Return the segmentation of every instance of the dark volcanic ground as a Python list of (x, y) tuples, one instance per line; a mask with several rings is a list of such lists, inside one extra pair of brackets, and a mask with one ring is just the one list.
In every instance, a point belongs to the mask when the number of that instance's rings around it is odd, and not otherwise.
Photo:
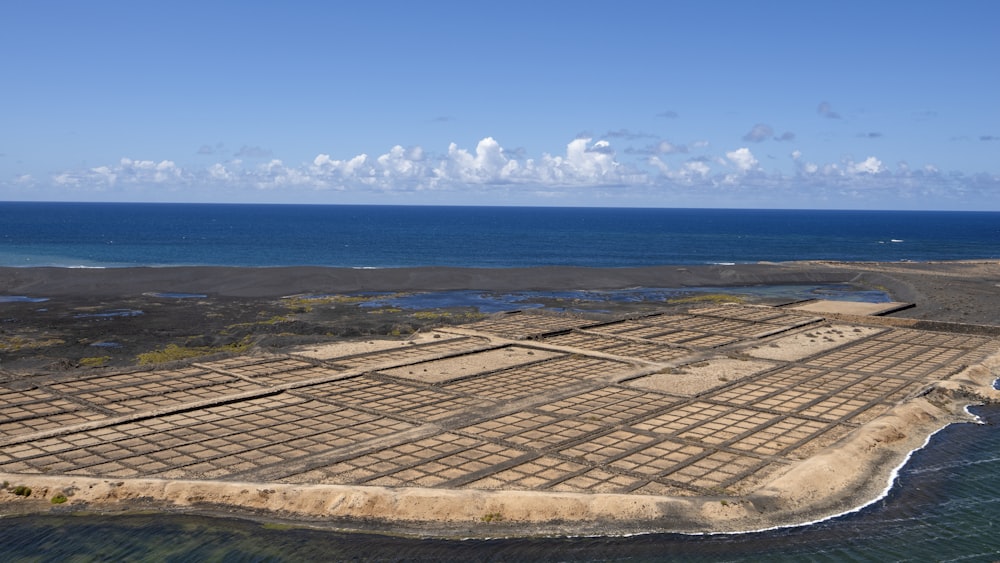
[[(72, 372), (102, 367), (124, 367), (140, 363), (281, 347), (337, 338), (376, 337), (405, 337), (420, 329), (467, 322), (483, 316), (475, 307), (451, 307), (417, 310), (365, 303), (372, 291), (443, 291), (478, 288), (487, 292), (642, 287), (732, 287), (736, 286), (850, 282), (859, 288), (887, 291), (895, 300), (916, 303), (916, 307), (893, 314), (900, 317), (976, 325), (1000, 325), (1000, 262), (913, 263), (809, 263), (609, 269), (554, 268), (490, 270), (429, 268), (367, 271), (307, 268), (282, 269), (186, 268), (79, 270), (36, 268), (0, 268), (0, 296), (46, 297), (40, 302), (0, 300), (0, 373)], [(649, 312), (670, 306), (663, 302), (593, 302), (552, 298), (543, 301), (546, 308), (602, 315), (618, 315)], [(316, 299), (281, 297), (292, 293), (328, 296)], [(163, 291), (198, 292), (196, 296), (158, 294)], [(141, 355), (164, 350), (158, 357)]]
[(246, 346), (281, 346), (337, 337), (354, 337), (374, 335), (407, 335), (433, 321), (438, 324), (444, 321), (460, 322), (464, 320), (461, 310), (435, 318), (416, 319), (411, 312), (372, 309), (364, 310), (353, 302), (297, 302), (279, 299), (221, 297), (179, 298), (140, 296), (120, 299), (56, 298), (40, 303), (0, 303), (0, 369), (17, 372), (30, 370), (59, 371), (78, 368), (133, 365), (141, 361), (140, 354), (174, 345), (207, 355), (239, 350)]
[[(404, 338), (422, 329), (468, 322), (485, 316), (473, 307), (455, 307), (419, 310), (403, 309), (390, 306), (365, 306), (365, 296), (337, 296), (314, 299), (278, 298), (198, 297), (176, 298), (144, 295), (117, 299), (75, 298), (61, 297), (38, 303), (16, 302), (0, 303), (0, 370), (14, 373), (37, 372), (55, 372), (101, 367), (124, 367), (143, 362), (142, 354), (174, 346), (205, 356), (242, 351), (249, 348), (266, 349), (341, 338), (375, 337)], [(595, 315), (607, 315), (609, 303), (565, 302), (551, 298), (547, 304), (554, 308), (569, 308), (582, 312), (592, 308)], [(666, 304), (628, 303), (613, 305), (617, 314), (651, 310)]]

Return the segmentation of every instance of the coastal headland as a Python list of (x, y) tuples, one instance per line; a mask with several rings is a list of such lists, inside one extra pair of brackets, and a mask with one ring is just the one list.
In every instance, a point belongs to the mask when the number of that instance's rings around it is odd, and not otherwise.
[[(899, 466), (936, 431), (950, 423), (971, 422), (965, 406), (1000, 399), (992, 384), (1000, 372), (1000, 263), (993, 261), (922, 263), (810, 262), (641, 268), (411, 269), (260, 268), (0, 269), (0, 455), (0, 512), (186, 510), (353, 529), (445, 536), (618, 534), (660, 531), (699, 533), (748, 531), (810, 522), (857, 509), (883, 494)], [(720, 290), (660, 302), (588, 303), (555, 295), (539, 309), (484, 315), (467, 307), (409, 310), (389, 305), (370, 306), (372, 294), (478, 290), (492, 292), (737, 287), (832, 284), (884, 291), (895, 302), (867, 310), (839, 302), (765, 300), (737, 303)]]

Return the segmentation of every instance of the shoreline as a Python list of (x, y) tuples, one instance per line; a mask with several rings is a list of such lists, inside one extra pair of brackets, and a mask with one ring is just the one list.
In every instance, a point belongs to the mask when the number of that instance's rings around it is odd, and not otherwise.
[[(912, 454), (927, 445), (934, 434), (949, 424), (972, 421), (966, 405), (1000, 400), (1000, 392), (993, 388), (1000, 365), (999, 354), (931, 386), (829, 446), (778, 472), (742, 495), (717, 498), (510, 491), (461, 491), (333, 485), (278, 485), (268, 482), (248, 482), (86, 478), (22, 474), (0, 474), (0, 478), (37, 489), (40, 498), (4, 500), (4, 512), (158, 510), (218, 514), (267, 521), (289, 521), (308, 526), (363, 532), (445, 537), (618, 535), (670, 532), (695, 535), (749, 533), (814, 524), (858, 511), (886, 496)], [(885, 326), (901, 323), (914, 326), (968, 321), (970, 310), (950, 309), (959, 303), (990, 316), (998, 307), (994, 289), (978, 299), (968, 291), (956, 301), (950, 293), (968, 288), (996, 288), (1000, 282), (998, 261), (962, 261), (930, 264), (831, 263), (819, 262), (691, 267), (675, 266), (607, 271), (582, 268), (536, 268), (501, 271), (440, 268), (404, 269), (379, 278), (386, 270), (194, 268), (80, 270), (0, 268), (0, 283), (4, 293), (99, 298), (126, 290), (139, 296), (154, 290), (261, 299), (299, 293), (379, 291), (370, 287), (396, 287), (395, 291), (440, 291), (468, 289), (503, 291), (580, 288), (631, 287), (653, 279), (657, 286), (733, 287), (742, 285), (796, 283), (851, 283), (868, 287), (879, 285), (894, 295), (918, 296), (917, 307), (888, 316)], [(68, 505), (53, 508), (46, 498), (50, 492), (71, 486), (79, 489)], [(848, 475), (837, 469), (847, 460), (867, 455), (869, 461)], [(484, 522), (482, 514), (505, 514), (502, 522)], [(258, 495), (262, 489), (272, 489), (280, 494)], [(818, 482), (829, 490), (816, 490)]]
[(305, 266), (281, 267), (176, 266), (108, 268), (0, 267), (0, 286), (7, 295), (108, 297), (157, 292), (199, 293), (227, 297), (276, 298), (301, 294), (470, 290), (497, 291), (619, 289), (633, 287), (730, 287), (748, 285), (827, 283), (848, 283), (854, 273), (820, 265), (796, 263), (598, 268), (567, 266), (546, 266), (523, 268), (463, 268), (439, 266), (373, 269), (335, 268)]
[(369, 292), (426, 292), (472, 290), (498, 292), (569, 290), (607, 290), (637, 288), (731, 288), (745, 286), (828, 284), (846, 284), (885, 291), (897, 301), (916, 303), (917, 308), (892, 315), (899, 318), (996, 326), (1000, 313), (1000, 300), (996, 295), (1000, 282), (1000, 259), (923, 262), (848, 262), (815, 260), (746, 264), (599, 268), (551, 266), (523, 268), (481, 268), (431, 267), (387, 269), (365, 269), (314, 267), (239, 267), (183, 266), (88, 269), (45, 267), (0, 267), (0, 295), (92, 301), (105, 301), (161, 293), (204, 295), (214, 298), (263, 300), (306, 295), (357, 294)]

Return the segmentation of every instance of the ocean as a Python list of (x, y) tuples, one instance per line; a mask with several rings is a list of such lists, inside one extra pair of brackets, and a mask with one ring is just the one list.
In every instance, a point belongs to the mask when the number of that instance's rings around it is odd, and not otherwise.
[[(620, 267), (666, 264), (700, 264), (817, 259), (869, 261), (930, 261), (1000, 257), (1000, 212), (948, 212), (536, 208), (32, 203), (0, 203), (0, 266), (122, 267), (127, 266), (215, 265), (252, 266), (316, 265), (361, 268), (424, 266), (509, 267), (553, 265)], [(545, 538), (454, 541), (392, 537), (264, 525), (243, 520), (176, 514), (6, 517), (0, 526), (0, 550), (5, 560), (290, 561), (315, 560), (440, 561), (570, 561), (593, 560), (660, 561), (994, 561), (1000, 559), (1000, 466), (1000, 407), (974, 409), (986, 423), (954, 425), (933, 436), (927, 447), (914, 453), (886, 497), (853, 514), (808, 526), (740, 535), (694, 536), (655, 534), (618, 538)]]
[(109, 267), (195, 265), (258, 266), (311, 265), (362, 268), (425, 266), (516, 267), (559, 265), (594, 267), (622, 267), (673, 264), (739, 263), (817, 259), (857, 261), (925, 261), (1000, 257), (1000, 212), (835, 211), (691, 209), (644, 209), (279, 205), (51, 203), (0, 203), (0, 266)]

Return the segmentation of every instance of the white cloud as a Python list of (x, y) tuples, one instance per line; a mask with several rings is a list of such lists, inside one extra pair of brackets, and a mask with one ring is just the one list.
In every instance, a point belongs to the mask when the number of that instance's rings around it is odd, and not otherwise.
[(68, 187), (91, 188), (101, 190), (123, 186), (132, 187), (187, 184), (188, 180), (186, 173), (172, 161), (133, 160), (128, 158), (122, 158), (117, 165), (105, 165), (82, 170), (64, 172), (53, 177), (53, 184)]
[(320, 177), (333, 177), (348, 178), (357, 176), (360, 172), (367, 172), (370, 176), (371, 168), (367, 154), (362, 153), (348, 160), (338, 160), (332, 159), (328, 154), (319, 154), (314, 158), (313, 163), (312, 172)]
[(745, 147), (726, 153), (726, 157), (735, 165), (737, 169), (743, 172), (747, 172), (756, 169), (759, 163), (757, 159), (753, 155), (749, 149)]
[(609, 142), (602, 140), (588, 146), (591, 139), (576, 139), (567, 145), (566, 158), (561, 163), (561, 167), (570, 175), (580, 180), (600, 183), (600, 180), (614, 172), (618, 165)]
[(870, 155), (864, 162), (853, 164), (849, 169), (851, 172), (861, 174), (878, 174), (886, 171), (886, 168), (880, 160)]
[(356, 157), (348, 161), (344, 169), (344, 173), (363, 180), (365, 184), (372, 185), (379, 177), (391, 183), (394, 179), (405, 180), (421, 179), (427, 176), (429, 172), (422, 158), (422, 150), (418, 148), (408, 150), (397, 144), (387, 153), (376, 158), (374, 162)]
[(704, 161), (689, 161), (683, 165), (684, 172), (690, 177), (698, 177), (703, 178), (708, 177), (711, 171), (710, 167)]
[(260, 164), (251, 170), (243, 179), (248, 180), (250, 184), (261, 190), (278, 190), (292, 188), (301, 188), (320, 189), (327, 186), (306, 169), (286, 166), (280, 159), (273, 159), (268, 162)]
[(209, 176), (217, 180), (225, 181), (233, 179), (233, 174), (223, 165), (219, 163), (215, 163), (208, 168)]
[(684, 163), (677, 169), (672, 169), (658, 157), (654, 156), (649, 159), (649, 163), (658, 169), (663, 178), (676, 183), (689, 186), (700, 182), (704, 182), (709, 179), (712, 171), (711, 167), (705, 161), (697, 159), (693, 159)]
[(435, 175), (442, 180), (455, 180), (476, 183), (503, 183), (509, 181), (518, 174), (518, 162), (507, 158), (500, 144), (491, 137), (486, 137), (477, 144), (474, 155), (452, 143), (449, 146), (447, 155), (434, 170)]
[(484, 137), (469, 149), (452, 142), (443, 152), (432, 152), (418, 146), (393, 146), (383, 153), (335, 157), (321, 152), (309, 160), (296, 164), (273, 158), (265, 161), (233, 159), (187, 168), (169, 160), (121, 159), (116, 163), (62, 172), (42, 180), (27, 175), (0, 182), (0, 190), (58, 194), (112, 194), (94, 197), (122, 197), (114, 194), (129, 191), (129, 197), (155, 199), (168, 192), (183, 200), (183, 194), (193, 194), (192, 200), (253, 201), (259, 190), (289, 195), (267, 195), (266, 200), (325, 201), (322, 191), (347, 193), (352, 201), (381, 201), (382, 194), (398, 194), (416, 198), (418, 193), (433, 191), (442, 194), (434, 197), (468, 201), (499, 202), (511, 194), (536, 198), (574, 195), (606, 202), (625, 195), (640, 205), (647, 196), (666, 204), (692, 197), (750, 196), (784, 206), (793, 201), (834, 201), (851, 193), (853, 197), (912, 198), (919, 191), (922, 197), (979, 194), (988, 200), (1000, 201), (1000, 179), (995, 175), (970, 176), (940, 171), (932, 166), (911, 166), (902, 162), (891, 171), (879, 158), (871, 155), (860, 161), (819, 162), (808, 160), (801, 150), (792, 150), (785, 162), (786, 171), (764, 169), (748, 147), (712, 153), (706, 143), (692, 143), (700, 156), (678, 163), (664, 160), (682, 151), (665, 140), (646, 151), (624, 151), (630, 160), (622, 162), (612, 142), (585, 137), (569, 141), (562, 152), (528, 158), (522, 149), (508, 151), (494, 137)]

